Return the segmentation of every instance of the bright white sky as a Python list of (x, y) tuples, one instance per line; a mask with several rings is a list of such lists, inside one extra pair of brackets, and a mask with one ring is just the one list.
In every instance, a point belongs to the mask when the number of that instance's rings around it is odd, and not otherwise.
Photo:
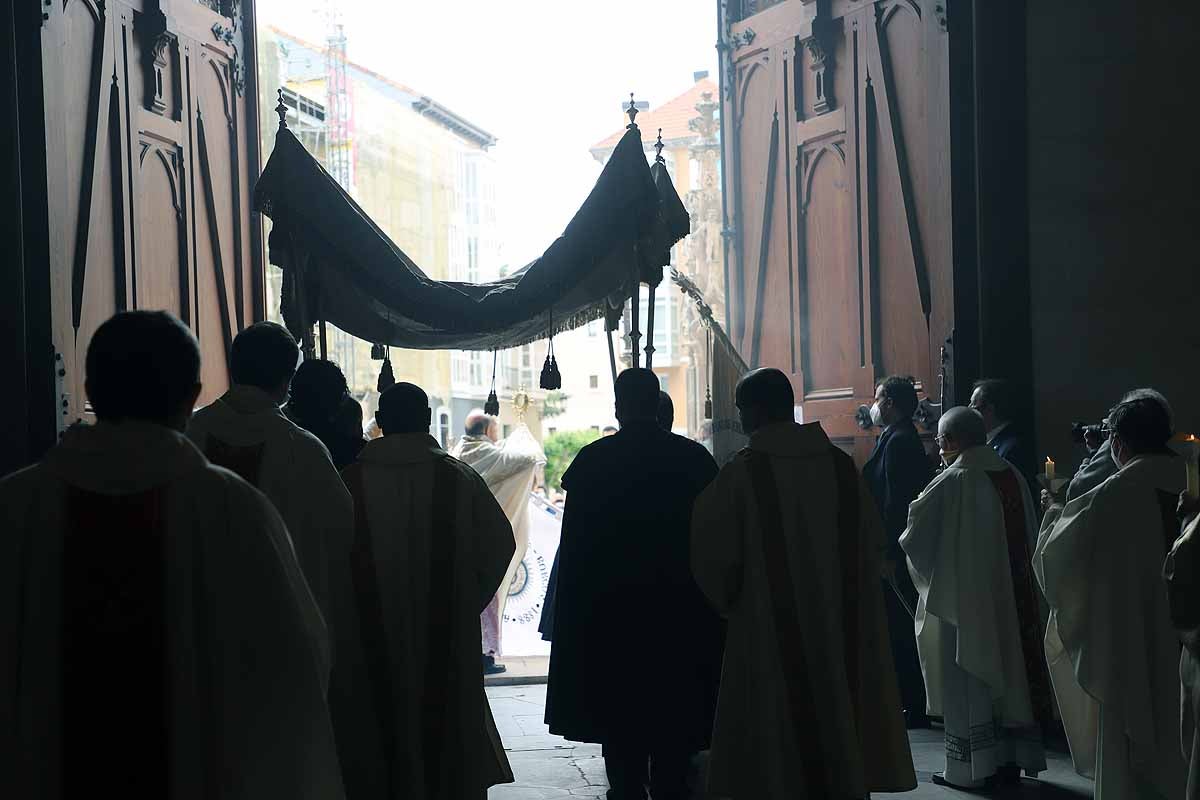
[(694, 71), (705, 70), (716, 80), (716, 3), (711, 0), (526, 0), (520, 3), (491, 0), (339, 0), (258, 0), (259, 19), (317, 43), (325, 42), (328, 26), (325, 8), (335, 6), (346, 31), (349, 58), (426, 94), (499, 138), (494, 152), (499, 168), (497, 199), (505, 261), (515, 266), (533, 260), (558, 235), (593, 185), (600, 168), (587, 148), (621, 127), (620, 105), (632, 92), (655, 107), (690, 88)]

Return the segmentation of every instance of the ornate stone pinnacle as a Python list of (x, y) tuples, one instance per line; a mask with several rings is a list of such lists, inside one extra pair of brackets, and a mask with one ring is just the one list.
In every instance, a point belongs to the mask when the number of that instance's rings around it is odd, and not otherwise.
[(656, 153), (655, 162), (665, 164), (665, 160), (662, 155), (664, 147), (662, 136), (662, 128), (659, 128), (656, 144), (654, 145)]
[(639, 113), (634, 99), (634, 93), (631, 91), (629, 106), (626, 112), (630, 120), (629, 129), (636, 127), (636, 115)]
[(282, 88), (278, 88), (278, 103), (274, 110), (277, 114), (279, 118), (279, 125), (280, 129), (284, 129), (288, 127), (286, 120), (286, 117), (288, 109), (283, 99), (283, 93)]

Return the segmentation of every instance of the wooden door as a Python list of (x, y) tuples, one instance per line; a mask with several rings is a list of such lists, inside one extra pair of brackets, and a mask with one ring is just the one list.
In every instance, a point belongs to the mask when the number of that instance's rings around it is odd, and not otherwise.
[(832, 439), (863, 461), (874, 436), (858, 429), (853, 416), (859, 404), (870, 404), (877, 377), (909, 373), (936, 396), (939, 349), (954, 327), (950, 226), (948, 42), (940, 0), (878, 0), (872, 3), (786, 0), (728, 25), (722, 113), (726, 121), (725, 158), (732, 230), (728, 321), (731, 337), (751, 366), (778, 366), (790, 375), (807, 420), (820, 420)]
[(209, 402), (227, 387), (227, 351), (232, 337), (242, 326), (263, 317), (263, 266), (260, 230), (249, 212), (251, 183), (258, 170), (256, 93), (254, 89), (253, 8), (251, 0), (57, 0), (46, 5), (41, 34), (45, 99), (52, 325), (55, 350), (62, 356), (65, 420), (84, 417), (84, 359), (90, 335), (114, 312), (126, 309), (165, 309), (185, 320), (202, 345), (204, 391), (200, 402)]

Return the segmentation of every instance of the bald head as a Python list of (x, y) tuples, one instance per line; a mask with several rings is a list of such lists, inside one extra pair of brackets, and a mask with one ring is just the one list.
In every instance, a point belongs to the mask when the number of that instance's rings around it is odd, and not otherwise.
[(381, 394), (376, 419), (385, 435), (412, 433), (427, 433), (430, 425), (431, 413), (427, 395), (421, 388), (411, 383), (401, 382), (390, 387)]
[(975, 409), (959, 406), (948, 410), (939, 418), (938, 430), (943, 442), (943, 450), (958, 452), (987, 443), (987, 432), (983, 417)]
[(495, 432), (498, 425), (496, 418), (488, 414), (482, 409), (476, 408), (469, 412), (465, 420), (464, 429), (465, 434), (471, 436), (487, 436), (495, 441), (497, 437)]
[(658, 377), (653, 371), (643, 368), (633, 368), (623, 371), (618, 377), (615, 384), (616, 416), (623, 426), (639, 422), (656, 422), (659, 402), (660, 382)]
[(775, 423), (794, 421), (794, 393), (789, 378), (781, 371), (774, 368), (761, 368), (749, 372), (739, 380), (735, 392), (735, 401), (739, 412), (744, 433), (751, 434), (763, 426)]

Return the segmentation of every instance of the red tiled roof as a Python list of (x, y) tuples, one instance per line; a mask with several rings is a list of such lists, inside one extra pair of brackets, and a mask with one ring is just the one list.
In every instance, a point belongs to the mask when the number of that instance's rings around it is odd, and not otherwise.
[[(635, 119), (642, 133), (644, 142), (655, 142), (660, 127), (664, 141), (694, 136), (688, 126), (689, 121), (699, 116), (695, 106), (702, 100), (701, 95), (706, 92), (710, 92), (715, 100), (718, 95), (718, 85), (709, 78), (702, 78), (682, 94), (656, 108), (639, 113)], [(593, 153), (614, 148), (624, 134), (626, 129), (621, 128), (589, 149)]]

